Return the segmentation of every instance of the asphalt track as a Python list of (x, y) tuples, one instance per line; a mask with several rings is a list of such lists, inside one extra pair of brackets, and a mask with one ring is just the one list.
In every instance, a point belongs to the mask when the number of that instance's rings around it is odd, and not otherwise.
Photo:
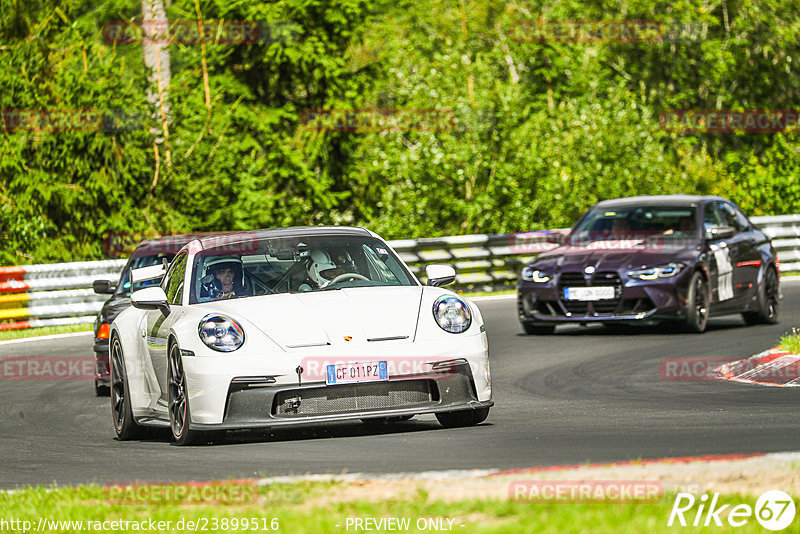
[[(696, 455), (800, 450), (800, 390), (720, 382), (664, 381), (659, 367), (664, 358), (703, 357), (743, 358), (773, 346), (800, 318), (800, 282), (783, 283), (784, 298), (779, 325), (749, 327), (737, 316), (713, 319), (704, 335), (681, 334), (656, 327), (632, 328), (621, 333), (600, 327), (562, 327), (552, 337), (521, 336), (513, 298), (480, 301), (489, 334), (495, 405), (485, 423), (472, 428), (442, 429), (433, 417), (425, 416), (378, 431), (353, 423), (262, 433), (237, 433), (212, 446), (174, 447), (163, 432), (146, 441), (122, 442), (115, 440), (108, 398), (95, 398), (91, 381), (0, 380), (0, 487), (8, 488), (34, 484), (52, 484), (176, 481), (348, 472), (382, 473), (481, 468), (506, 468)], [(0, 345), (0, 358), (15, 356), (90, 356), (91, 335), (52, 340)]]

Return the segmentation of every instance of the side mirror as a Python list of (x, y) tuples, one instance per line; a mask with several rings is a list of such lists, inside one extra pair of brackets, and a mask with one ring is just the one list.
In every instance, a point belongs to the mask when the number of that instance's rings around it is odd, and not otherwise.
[(130, 297), (132, 305), (136, 308), (146, 310), (153, 310), (158, 309), (165, 315), (169, 314), (170, 309), (165, 292), (160, 286), (154, 286), (135, 291)]
[(736, 229), (731, 226), (713, 226), (705, 229), (705, 235), (706, 239), (710, 241), (722, 239), (727, 239), (733, 237), (736, 233)]
[(115, 290), (116, 284), (109, 280), (94, 280), (92, 285), (93, 289), (96, 294), (113, 294)]
[(133, 284), (148, 280), (160, 279), (165, 275), (168, 267), (165, 263), (131, 270), (131, 275), (130, 277)]
[(545, 242), (553, 244), (562, 245), (567, 242), (568, 236), (564, 234), (556, 233), (549, 233), (545, 238)]
[(437, 287), (447, 285), (453, 283), (456, 277), (456, 271), (452, 266), (448, 265), (435, 264), (426, 266), (427, 285)]

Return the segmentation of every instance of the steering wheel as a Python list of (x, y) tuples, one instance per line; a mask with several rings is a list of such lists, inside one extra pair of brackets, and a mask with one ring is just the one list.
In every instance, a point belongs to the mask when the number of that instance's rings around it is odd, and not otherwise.
[(367, 281), (370, 279), (358, 273), (342, 273), (331, 280), (327, 285), (331, 285), (338, 282), (348, 279), (353, 279)]

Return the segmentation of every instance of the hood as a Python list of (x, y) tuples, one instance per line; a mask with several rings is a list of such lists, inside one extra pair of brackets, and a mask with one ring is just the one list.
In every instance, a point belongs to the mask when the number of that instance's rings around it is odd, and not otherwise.
[(398, 287), (367, 287), (300, 293), (269, 295), (209, 303), (204, 305), (250, 323), (286, 350), (301, 349), (328, 345), (337, 346), (363, 345), (377, 341), (412, 342), (416, 329), (422, 291), (420, 286)]
[(536, 266), (546, 271), (559, 272), (582, 272), (586, 266), (594, 266), (598, 272), (623, 270), (654, 266), (676, 261), (691, 263), (698, 253), (694, 245), (690, 246), (660, 246), (656, 247), (638, 246), (631, 246), (623, 242), (608, 242), (601, 247), (596, 243), (586, 246), (565, 245), (539, 256), (530, 264)]

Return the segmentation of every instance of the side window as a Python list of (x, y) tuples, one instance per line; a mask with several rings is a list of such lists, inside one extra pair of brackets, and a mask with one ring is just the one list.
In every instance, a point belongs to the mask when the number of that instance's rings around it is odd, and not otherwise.
[(361, 245), (370, 266), (371, 274), (380, 276), (381, 281), (396, 283), (399, 283), (398, 279), (390, 269), (377, 255), (368, 245)]
[(742, 227), (743, 227), (745, 231), (749, 230), (752, 226), (751, 222), (739, 208), (735, 206), (731, 206), (735, 214), (737, 219)]
[(707, 203), (704, 208), (704, 217), (703, 222), (704, 226), (704, 230), (716, 226), (720, 226), (723, 224), (719, 214), (716, 207), (716, 203)]
[(175, 258), (172, 265), (164, 278), (163, 287), (167, 297), (167, 301), (171, 304), (180, 304), (183, 293), (183, 288), (187, 263), (188, 253), (183, 253)]
[(742, 232), (747, 230), (748, 226), (740, 219), (736, 209), (728, 203), (720, 203), (720, 211), (725, 225), (730, 226), (735, 228), (737, 232)]

